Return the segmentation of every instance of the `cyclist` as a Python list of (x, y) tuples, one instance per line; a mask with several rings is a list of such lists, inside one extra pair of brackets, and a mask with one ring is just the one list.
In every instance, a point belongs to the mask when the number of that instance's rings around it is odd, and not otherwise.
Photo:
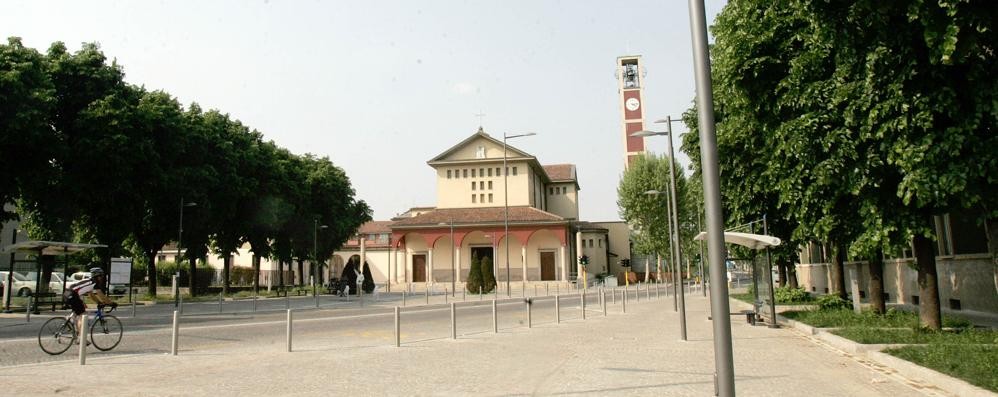
[(88, 295), (99, 305), (109, 305), (114, 309), (118, 304), (106, 296), (107, 283), (104, 271), (99, 267), (95, 267), (88, 270), (91, 274), (91, 278), (74, 283), (63, 293), (76, 318), (77, 330), (81, 325), (82, 318), (80, 315), (84, 314), (86, 310), (86, 306), (82, 298), (83, 295)]

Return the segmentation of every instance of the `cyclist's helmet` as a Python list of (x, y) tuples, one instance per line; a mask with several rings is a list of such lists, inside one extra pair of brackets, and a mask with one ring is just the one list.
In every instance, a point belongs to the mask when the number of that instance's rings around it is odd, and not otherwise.
[(99, 267), (94, 267), (88, 270), (90, 272), (92, 277), (102, 276), (106, 274), (105, 273), (103, 269)]

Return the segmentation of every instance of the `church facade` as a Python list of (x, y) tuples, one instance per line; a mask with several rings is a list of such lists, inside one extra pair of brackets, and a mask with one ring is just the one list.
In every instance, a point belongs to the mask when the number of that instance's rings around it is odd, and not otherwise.
[[(587, 282), (592, 283), (595, 275), (617, 273), (621, 259), (630, 259), (628, 228), (621, 222), (584, 222), (579, 219), (580, 188), (575, 164), (542, 164), (535, 156), (508, 145), (504, 147), (502, 138), (493, 138), (481, 128), (475, 133), (427, 162), (436, 176), (437, 206), (411, 208), (391, 220), (368, 222), (359, 229), (356, 237), (333, 255), (329, 269), (334, 277), (341, 274), (343, 266), (352, 257), (368, 262), (377, 283), (420, 285), (441, 290), (445, 288), (463, 288), (474, 259), (491, 258), (498, 283), (572, 283), (588, 272)], [(583, 270), (577, 258), (583, 255), (589, 257), (589, 265)]]

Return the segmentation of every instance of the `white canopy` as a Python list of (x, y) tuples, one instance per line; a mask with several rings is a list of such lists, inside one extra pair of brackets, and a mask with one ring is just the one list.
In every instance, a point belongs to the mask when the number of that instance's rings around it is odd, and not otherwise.
[(106, 247), (106, 245), (62, 242), (42, 241), (25, 241), (6, 246), (2, 253), (18, 252), (23, 253), (30, 253), (42, 255), (65, 255), (74, 253), (89, 249)]
[[(761, 249), (773, 246), (777, 246), (781, 244), (781, 240), (779, 238), (771, 236), (746, 233), (730, 232), (724, 232), (724, 236), (725, 242), (740, 245), (752, 249)], [(700, 232), (695, 238), (695, 240), (706, 240), (706, 232)]]

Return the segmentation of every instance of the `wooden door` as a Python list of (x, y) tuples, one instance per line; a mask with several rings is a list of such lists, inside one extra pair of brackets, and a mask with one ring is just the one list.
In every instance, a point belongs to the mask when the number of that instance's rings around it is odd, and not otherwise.
[(412, 257), (413, 282), (426, 282), (426, 254), (414, 254)]
[(540, 252), (541, 274), (541, 281), (551, 281), (556, 280), (555, 263), (555, 252)]

